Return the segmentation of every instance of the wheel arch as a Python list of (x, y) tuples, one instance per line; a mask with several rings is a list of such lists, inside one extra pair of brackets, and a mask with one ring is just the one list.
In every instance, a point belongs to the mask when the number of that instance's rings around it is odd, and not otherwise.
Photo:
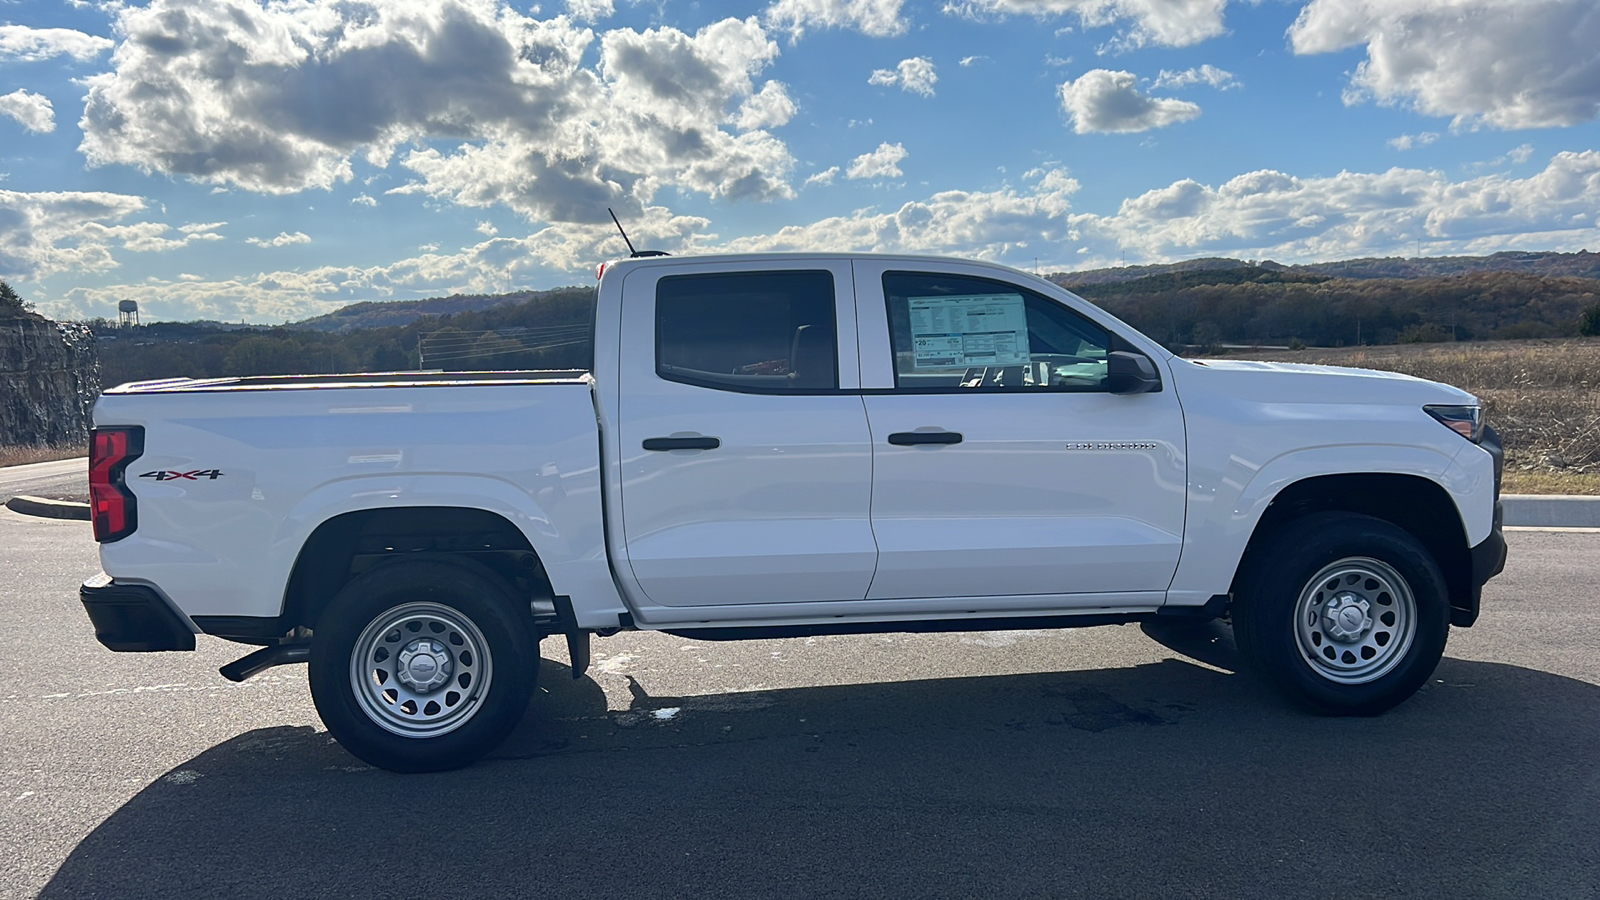
[(539, 555), (524, 533), (503, 515), (479, 508), (455, 506), (399, 506), (358, 510), (335, 515), (319, 524), (302, 545), (287, 580), (279, 633), (298, 627), (312, 627), (321, 611), (351, 579), (391, 559), (410, 558), (419, 555), (465, 559), (488, 568), (528, 599), (553, 595), (549, 579)]
[(1418, 475), (1391, 473), (1349, 473), (1312, 476), (1289, 484), (1275, 494), (1252, 531), (1231, 586), (1234, 591), (1258, 554), (1278, 529), (1296, 519), (1315, 512), (1347, 512), (1367, 515), (1393, 524), (1416, 537), (1430, 553), (1446, 579), (1453, 618), (1471, 608), (1471, 554), (1462, 518), (1455, 502), (1446, 488), (1437, 482)]

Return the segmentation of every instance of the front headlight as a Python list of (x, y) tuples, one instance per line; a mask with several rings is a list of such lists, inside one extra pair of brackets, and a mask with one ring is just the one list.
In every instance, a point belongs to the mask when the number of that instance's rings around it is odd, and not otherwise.
[(1483, 422), (1481, 406), (1475, 405), (1428, 405), (1423, 407), (1424, 411), (1448, 428), (1475, 443), (1480, 442), (1483, 432)]

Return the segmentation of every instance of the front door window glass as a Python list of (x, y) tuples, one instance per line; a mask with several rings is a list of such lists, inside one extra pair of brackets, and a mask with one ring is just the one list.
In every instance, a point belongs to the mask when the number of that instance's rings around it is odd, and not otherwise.
[(1105, 391), (1111, 336), (1106, 330), (1055, 301), (1020, 286), (988, 279), (932, 273), (890, 272), (883, 276), (896, 369), (896, 387), (903, 390)]

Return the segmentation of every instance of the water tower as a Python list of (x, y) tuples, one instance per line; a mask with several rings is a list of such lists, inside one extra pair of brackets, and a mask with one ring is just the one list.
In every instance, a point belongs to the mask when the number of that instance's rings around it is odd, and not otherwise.
[(133, 300), (121, 300), (118, 305), (120, 327), (127, 328), (139, 325), (138, 303)]

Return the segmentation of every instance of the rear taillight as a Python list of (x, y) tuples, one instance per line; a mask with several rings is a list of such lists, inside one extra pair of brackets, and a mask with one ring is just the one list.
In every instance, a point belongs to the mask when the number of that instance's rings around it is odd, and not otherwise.
[(116, 541), (134, 532), (137, 526), (137, 500), (125, 484), (124, 473), (128, 465), (142, 454), (144, 430), (138, 426), (93, 429), (91, 436), (89, 478), (93, 527), (96, 541), (104, 543)]

